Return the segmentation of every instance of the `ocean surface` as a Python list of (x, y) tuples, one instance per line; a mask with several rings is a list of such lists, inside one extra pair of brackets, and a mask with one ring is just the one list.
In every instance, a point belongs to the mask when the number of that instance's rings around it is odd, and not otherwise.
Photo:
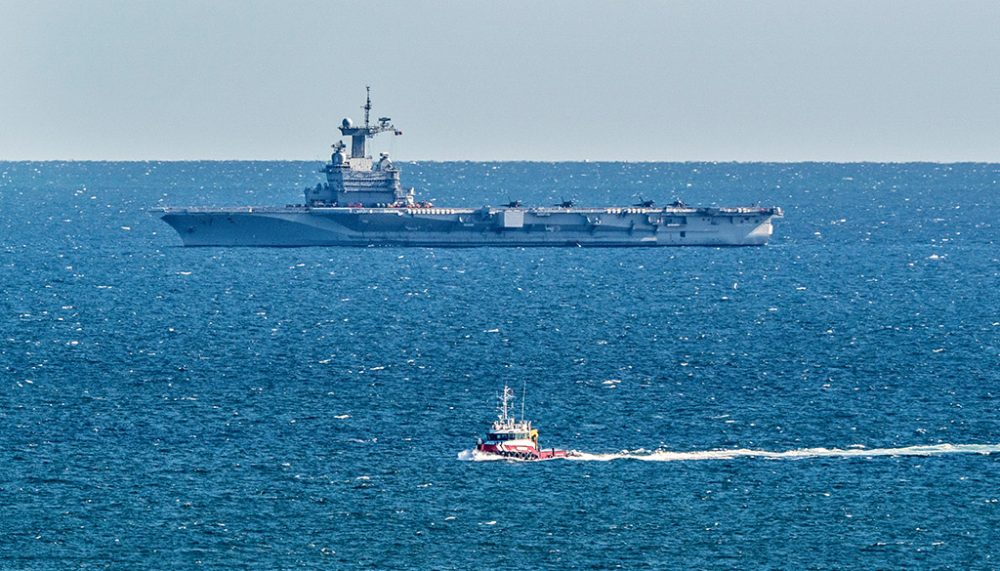
[[(1000, 164), (476, 163), (403, 163), (403, 181), (424, 197), (445, 205), (549, 204), (572, 198), (582, 205), (630, 204), (642, 198), (702, 205), (777, 205), (786, 209), (770, 245), (761, 248), (599, 249), (185, 249), (172, 229), (147, 210), (160, 205), (276, 205), (301, 202), (301, 189), (319, 181), (319, 162), (0, 162), (0, 567), (7, 569), (561, 569), (973, 569), (1000, 568)], [(496, 395), (506, 381), (514, 386), (540, 431), (542, 444), (580, 451), (580, 458), (537, 463), (477, 461), (471, 450), (496, 413)]]

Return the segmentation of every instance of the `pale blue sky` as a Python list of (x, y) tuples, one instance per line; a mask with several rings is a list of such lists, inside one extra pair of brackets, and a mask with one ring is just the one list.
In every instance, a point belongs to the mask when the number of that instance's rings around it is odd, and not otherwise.
[(406, 135), (386, 145), (398, 160), (530, 160), (1000, 161), (1000, 2), (853, 1), (655, 2), (528, 1), (476, 2), (9, 1), (0, 0), (0, 160), (39, 159), (325, 159), (342, 116), (360, 117), (366, 83), (372, 85), (376, 116), (389, 114)]

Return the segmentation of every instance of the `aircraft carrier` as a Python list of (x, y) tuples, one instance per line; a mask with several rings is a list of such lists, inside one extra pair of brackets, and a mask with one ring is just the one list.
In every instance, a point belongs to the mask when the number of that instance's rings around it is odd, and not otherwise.
[(339, 128), (343, 136), (351, 139), (350, 155), (343, 141), (336, 142), (330, 161), (321, 170), (327, 180), (305, 190), (303, 204), (274, 207), (164, 207), (155, 210), (177, 231), (185, 246), (252, 246), (256, 247), (373, 246), (460, 247), (499, 246), (529, 247), (562, 246), (605, 247), (672, 246), (759, 246), (767, 243), (773, 232), (772, 219), (783, 216), (780, 207), (692, 207), (677, 201), (662, 208), (647, 200), (631, 206), (583, 207), (568, 201), (556, 206), (524, 207), (520, 202), (476, 208), (442, 207), (417, 200), (413, 189), (403, 190), (399, 170), (385, 152), (376, 160), (366, 154), (366, 140), (382, 133), (402, 134), (386, 116), (370, 122), (371, 98), (366, 98), (364, 126), (357, 126), (346, 117)]

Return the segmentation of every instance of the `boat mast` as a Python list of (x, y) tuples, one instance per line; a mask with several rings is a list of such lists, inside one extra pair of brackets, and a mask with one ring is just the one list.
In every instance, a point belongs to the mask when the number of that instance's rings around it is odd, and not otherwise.
[(505, 383), (501, 398), (502, 412), (500, 419), (501, 423), (509, 423), (511, 419), (508, 417), (509, 404), (514, 395), (512, 389)]
[(367, 131), (370, 125), (369, 117), (371, 108), (370, 91), (370, 86), (366, 86), (366, 105), (364, 106), (365, 114), (365, 127)]
[(372, 108), (370, 96), (370, 86), (366, 86), (366, 103), (363, 107), (365, 114), (363, 127), (354, 127), (348, 117), (344, 119), (340, 128), (342, 135), (351, 137), (351, 158), (364, 158), (366, 154), (366, 139), (371, 138), (380, 133), (391, 131), (395, 135), (402, 135), (402, 131), (393, 126), (389, 117), (380, 117), (376, 125), (370, 124), (370, 112)]
[(522, 392), (521, 415), (521, 421), (524, 422), (525, 418), (525, 413), (526, 391), (526, 380), (523, 380)]

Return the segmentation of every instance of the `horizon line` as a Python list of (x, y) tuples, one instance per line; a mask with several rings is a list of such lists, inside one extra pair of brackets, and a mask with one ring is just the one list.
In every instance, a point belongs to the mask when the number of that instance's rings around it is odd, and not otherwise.
[[(579, 164), (769, 164), (886, 164), (890, 165), (921, 164), (946, 165), (967, 164), (1000, 165), (1000, 161), (968, 160), (878, 160), (874, 159), (854, 160), (823, 160), (813, 159), (791, 160), (697, 159), (669, 160), (577, 159), (553, 160), (523, 159), (424, 159), (398, 160), (393, 161), (403, 164), (434, 163), (490, 163)], [(55, 158), (33, 159), (10, 159), (0, 158), (0, 163), (177, 163), (210, 162), (313, 162), (326, 163), (328, 159), (274, 158), (191, 158), (169, 159), (75, 159)]]

